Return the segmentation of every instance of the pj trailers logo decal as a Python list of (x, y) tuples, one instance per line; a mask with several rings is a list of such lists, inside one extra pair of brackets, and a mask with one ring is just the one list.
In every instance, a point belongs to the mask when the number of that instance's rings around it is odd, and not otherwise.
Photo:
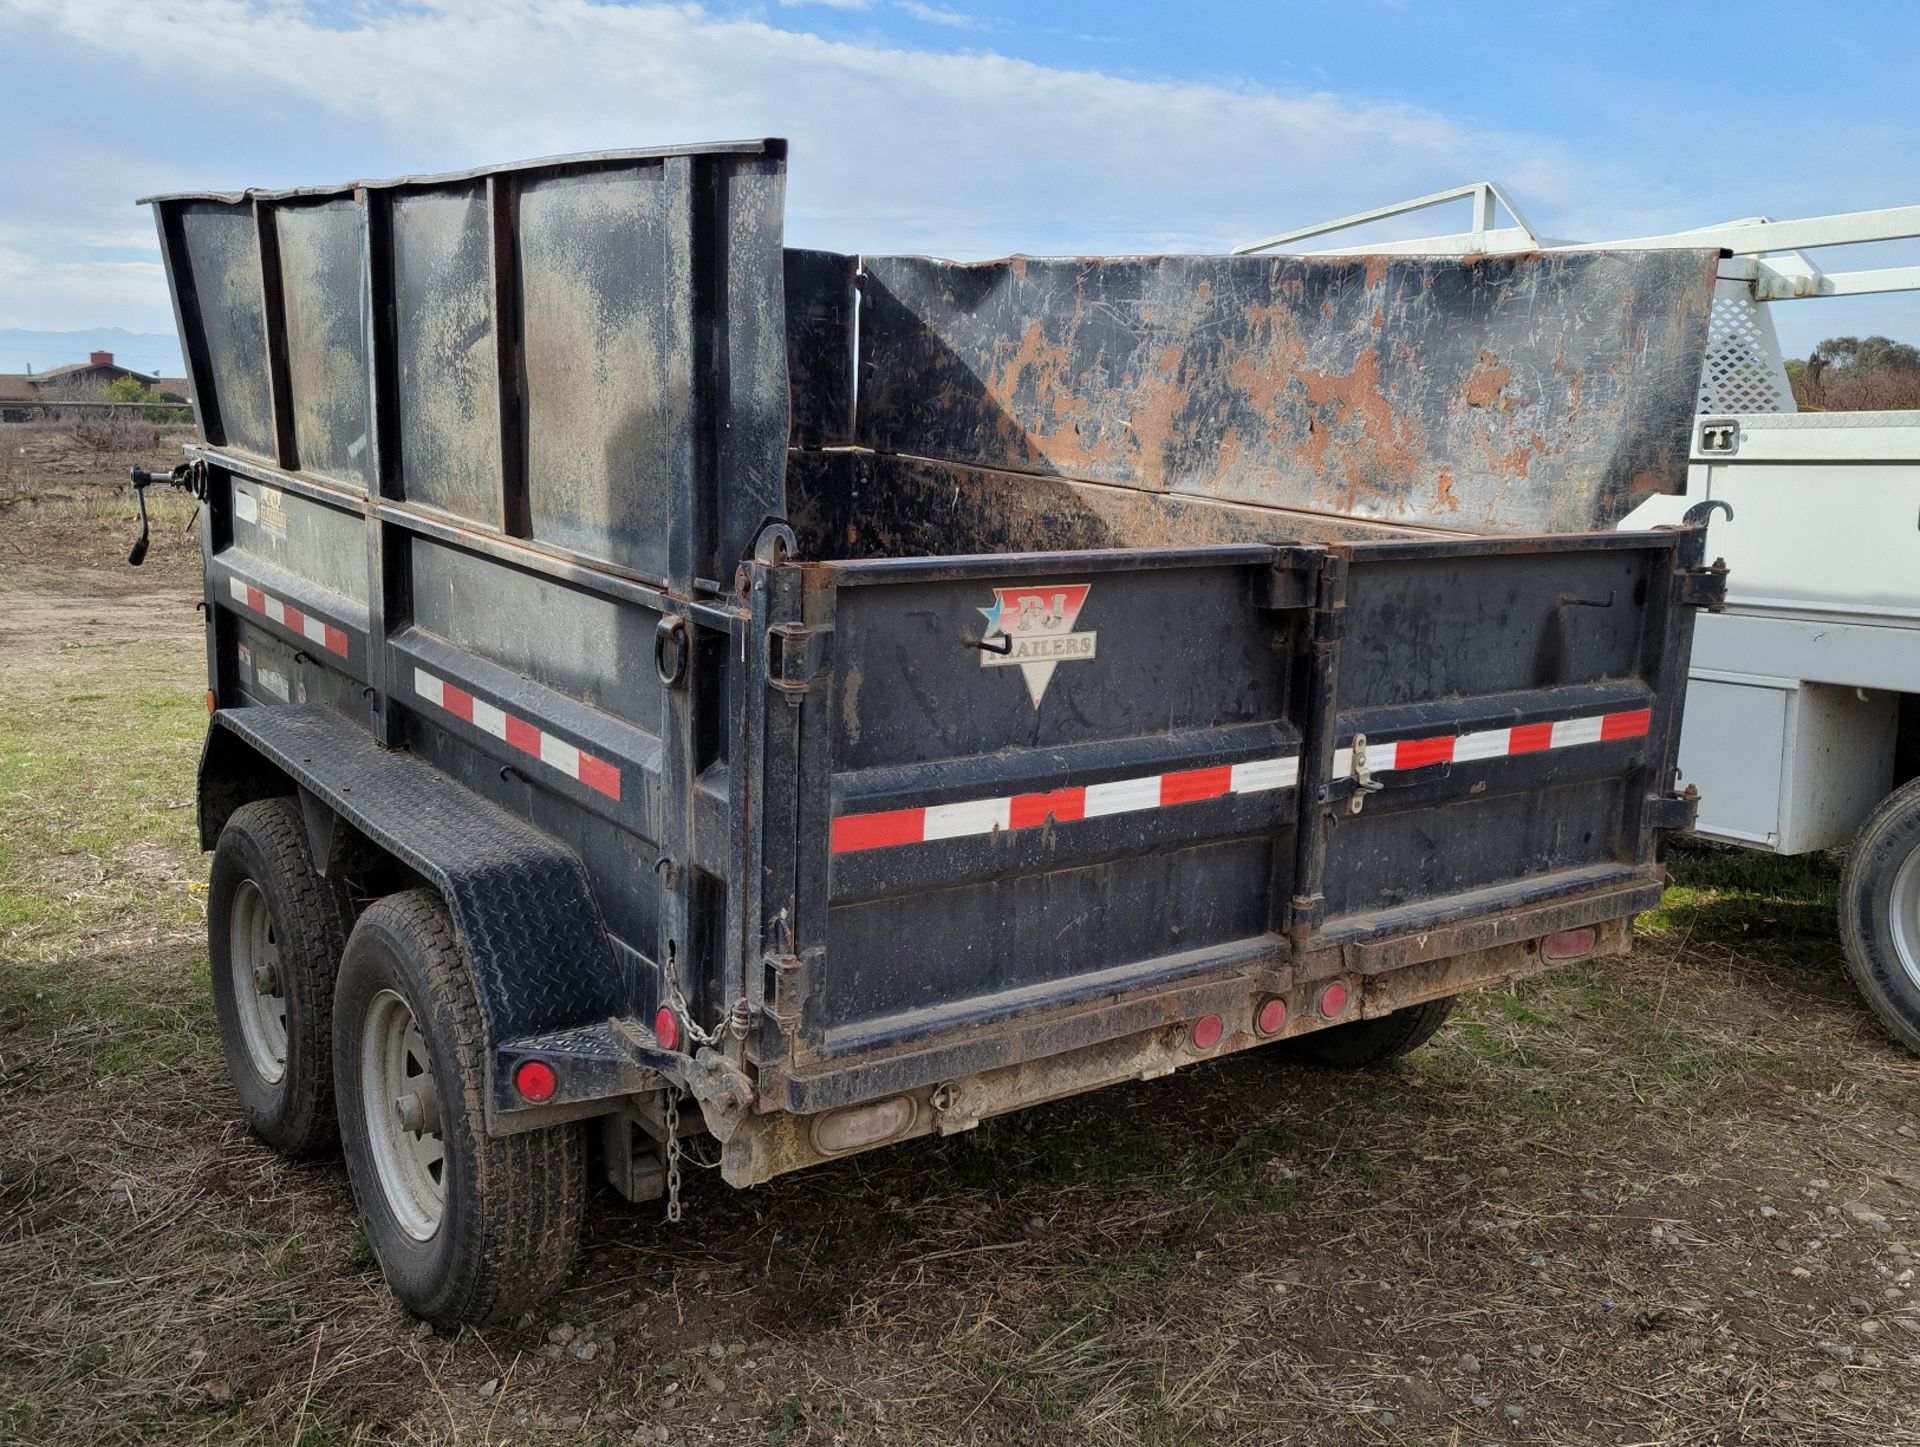
[(1034, 706), (1038, 707), (1058, 664), (1096, 658), (1097, 633), (1075, 631), (1074, 626), (1090, 592), (1090, 584), (1078, 583), (996, 588), (994, 607), (979, 609), (988, 622), (981, 642), (981, 660), (984, 667), (1019, 666)]

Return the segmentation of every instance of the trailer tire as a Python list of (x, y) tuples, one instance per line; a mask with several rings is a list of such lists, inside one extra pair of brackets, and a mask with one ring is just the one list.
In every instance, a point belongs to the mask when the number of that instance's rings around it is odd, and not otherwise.
[(1920, 1054), (1920, 779), (1896, 789), (1870, 814), (1849, 851), (1840, 882), (1838, 902), (1839, 927), (1847, 967), (1860, 994), (1886, 1030), (1909, 1050)]
[(331, 1026), (335, 977), (353, 915), (346, 889), (320, 875), (313, 864), (299, 807), (292, 798), (276, 797), (249, 802), (234, 811), (219, 836), (211, 865), (207, 917), (213, 1003), (229, 1073), (255, 1134), (286, 1157), (318, 1154), (336, 1143)]
[(1454, 1005), (1454, 997), (1446, 997), (1403, 1008), (1384, 1016), (1333, 1026), (1295, 1037), (1285, 1042), (1288, 1054), (1307, 1063), (1335, 1069), (1358, 1069), (1403, 1056), (1427, 1042), (1449, 1018)]
[(485, 1126), (486, 1036), (464, 955), (445, 904), (431, 890), (417, 889), (384, 898), (368, 908), (352, 931), (341, 967), (334, 1011), (335, 1073), (345, 1157), (363, 1229), (391, 1289), (411, 1312), (439, 1326), (509, 1320), (533, 1307), (563, 1283), (576, 1256), (585, 1190), (585, 1141), (578, 1123), (490, 1138)]

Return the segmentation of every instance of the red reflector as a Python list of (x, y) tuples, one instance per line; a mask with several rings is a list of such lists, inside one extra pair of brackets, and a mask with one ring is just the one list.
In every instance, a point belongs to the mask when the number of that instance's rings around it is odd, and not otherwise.
[(550, 1065), (541, 1060), (526, 1060), (517, 1067), (514, 1074), (515, 1087), (524, 1099), (536, 1103), (544, 1102), (552, 1098), (557, 1089), (558, 1082), (556, 1073)]
[(1284, 1027), (1287, 1017), (1287, 1007), (1285, 1001), (1277, 997), (1267, 999), (1261, 1006), (1256, 1017), (1256, 1029), (1260, 1035), (1272, 1035), (1277, 1033)]
[(1546, 959), (1567, 960), (1580, 958), (1592, 952), (1597, 942), (1596, 929), (1590, 927), (1560, 932), (1545, 937), (1541, 943), (1541, 953)]
[(680, 1039), (680, 1023), (677, 1016), (669, 1006), (661, 1006), (655, 1015), (655, 1033), (660, 1046), (668, 1051), (677, 1049)]
[(1213, 1049), (1219, 1044), (1224, 1034), (1224, 1023), (1220, 1015), (1208, 1015), (1195, 1022), (1192, 1028), (1190, 1037), (1193, 1047), (1197, 1050), (1205, 1051)]
[(1321, 993), (1318, 1000), (1317, 1007), (1322, 1016), (1328, 1019), (1336, 1018), (1345, 1011), (1348, 1003), (1348, 987), (1342, 983), (1336, 982), (1327, 986)]

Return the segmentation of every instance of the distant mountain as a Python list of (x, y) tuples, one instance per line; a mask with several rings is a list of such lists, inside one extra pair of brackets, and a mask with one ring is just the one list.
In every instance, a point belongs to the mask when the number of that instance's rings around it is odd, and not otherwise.
[(39, 331), (0, 327), (0, 373), (40, 372), (71, 363), (85, 362), (93, 350), (112, 352), (118, 364), (146, 374), (176, 377), (184, 375), (179, 344), (172, 334), (138, 333), (115, 327), (73, 331)]

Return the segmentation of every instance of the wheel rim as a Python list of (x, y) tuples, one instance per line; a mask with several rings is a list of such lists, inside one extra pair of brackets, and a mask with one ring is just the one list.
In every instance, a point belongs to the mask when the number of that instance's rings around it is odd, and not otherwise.
[(287, 1069), (287, 999), (277, 932), (263, 892), (252, 879), (242, 880), (234, 894), (229, 920), (229, 955), (234, 999), (241, 1033), (253, 1070), (268, 1084), (279, 1083)]
[(1920, 847), (1910, 853), (1895, 873), (1889, 897), (1890, 936), (1896, 955), (1909, 980), (1920, 989)]
[(384, 989), (373, 999), (364, 1020), (360, 1050), (362, 1102), (374, 1165), (385, 1200), (402, 1229), (415, 1240), (428, 1240), (438, 1230), (444, 1207), (445, 1150), (441, 1132), (440, 1101), (427, 1050), (410, 1007), (398, 993)]

